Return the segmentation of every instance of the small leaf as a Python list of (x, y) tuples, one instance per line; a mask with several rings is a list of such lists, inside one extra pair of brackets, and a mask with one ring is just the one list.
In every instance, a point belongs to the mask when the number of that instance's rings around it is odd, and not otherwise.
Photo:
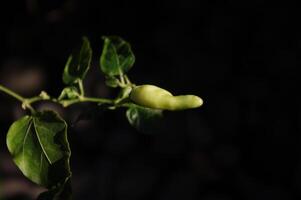
[(91, 63), (92, 55), (92, 51), (89, 40), (85, 37), (83, 37), (83, 42), (80, 50), (77, 51), (71, 55), (69, 57), (65, 66), (63, 74), (63, 82), (68, 85), (70, 85), (74, 83), (79, 79), (83, 80), (85, 77), (90, 67)]
[(107, 37), (103, 37), (104, 41), (104, 45), (101, 57), (100, 56), (100, 61), (101, 69), (105, 74), (109, 76), (113, 76), (123, 74), (130, 70), (133, 65), (135, 61), (135, 57), (131, 49), (131, 48), (130, 44), (121, 38), (116, 36), (109, 36)]
[(107, 86), (115, 88), (118, 87), (119, 83), (119, 80), (116, 78), (112, 76), (108, 76), (107, 78), (106, 76), (106, 81), (105, 82)]
[(71, 151), (67, 139), (67, 126), (64, 120), (63, 120), (55, 113), (51, 111), (38, 112), (36, 116), (26, 116), (13, 123), (8, 132), (7, 137), (7, 145), (15, 163), (26, 177), (32, 181), (48, 188), (52, 188), (66, 179), (66, 177), (71, 177), (69, 162)]
[(80, 96), (79, 93), (78, 89), (76, 87), (72, 86), (68, 87), (65, 87), (62, 91), (59, 97), (58, 96), (58, 100), (65, 100), (65, 99), (69, 100), (78, 98)]
[(161, 130), (161, 125), (162, 117), (163, 115), (162, 110), (148, 108), (136, 105), (131, 105), (126, 112), (126, 116), (130, 124), (137, 129), (137, 130), (147, 134), (155, 133)]
[(124, 100), (124, 99), (128, 98), (132, 90), (132, 87), (131, 86), (127, 86), (127, 87), (121, 89), (118, 95), (117, 99), (120, 101), (120, 100)]

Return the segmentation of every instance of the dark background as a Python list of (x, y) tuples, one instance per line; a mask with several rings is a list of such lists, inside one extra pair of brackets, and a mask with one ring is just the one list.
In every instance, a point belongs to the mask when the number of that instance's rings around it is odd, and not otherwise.
[[(69, 130), (69, 138), (73, 152), (72, 156), (74, 199), (131, 200), (226, 200), (234, 199), (261, 200), (282, 200), (299, 199), (301, 195), (300, 129), (298, 76), (297, 68), (300, 64), (300, 35), (297, 9), (283, 5), (266, 7), (262, 1), (242, 1), (212, 1), (208, 2), (199, 0), (149, 1), (135, 1), (121, 0), (117, 1), (51, 0), (25, 0), (1, 4), (0, 71), (0, 83), (28, 96), (37, 95), (41, 89), (56, 97), (62, 88), (61, 73), (68, 56), (74, 48), (80, 44), (82, 35), (87, 35), (91, 42), (94, 52), (93, 67), (86, 82), (86, 90), (90, 95), (110, 97), (116, 92), (105, 88), (98, 64), (102, 42), (101, 35), (119, 35), (130, 42), (137, 59), (134, 67), (128, 75), (136, 84), (151, 83), (165, 88), (176, 94), (192, 93), (201, 96), (204, 100), (204, 106), (199, 109), (172, 113), (166, 112), (164, 122), (166, 129), (159, 133), (146, 135), (138, 132), (128, 125), (123, 110), (100, 113), (92, 120), (86, 120), (72, 124), (80, 112), (87, 109), (86, 105), (72, 107), (65, 110), (56, 105), (47, 103), (36, 105), (40, 109), (51, 108), (61, 113), (72, 125)], [(11, 162), (5, 143), (6, 132), (13, 121), (24, 114), (18, 103), (5, 95), (0, 94), (0, 199), (30, 199), (42, 191), (24, 178)]]

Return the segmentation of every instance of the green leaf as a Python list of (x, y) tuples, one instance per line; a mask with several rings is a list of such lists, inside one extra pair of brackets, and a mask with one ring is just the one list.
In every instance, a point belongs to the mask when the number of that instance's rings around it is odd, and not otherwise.
[(69, 86), (71, 87), (65, 87), (62, 91), (59, 97), (58, 96), (58, 100), (62, 100), (66, 99), (68, 100), (72, 99), (76, 99), (80, 96), (79, 92), (77, 88), (73, 86)]
[(133, 65), (135, 61), (135, 57), (131, 49), (131, 48), (130, 44), (121, 38), (116, 36), (109, 36), (107, 37), (103, 37), (104, 41), (104, 44), (102, 54), (100, 58), (100, 61), (101, 69), (105, 74), (109, 76), (113, 76), (123, 74), (130, 70)]
[(90, 67), (92, 58), (92, 51), (89, 40), (88, 41), (87, 37), (83, 37), (83, 42), (80, 50), (78, 50), (69, 56), (69, 57), (65, 66), (63, 74), (63, 82), (68, 85), (75, 83), (78, 79), (83, 80), (85, 77)]
[(67, 126), (64, 120), (60, 118), (57, 114), (51, 111), (46, 111), (42, 112), (38, 112), (35, 116), (26, 116), (13, 123), (10, 128), (7, 135), (7, 143), (8, 149), (12, 156), (15, 163), (26, 177), (32, 181), (47, 188), (52, 188), (64, 182), (66, 178), (71, 176), (69, 161), (71, 152), (67, 138)]
[(123, 100), (129, 97), (130, 94), (132, 90), (132, 87), (131, 86), (127, 86), (127, 87), (121, 89), (118, 95), (118, 98), (117, 96), (118, 101)]
[(119, 80), (118, 79), (114, 77), (109, 76), (107, 77), (106, 78), (105, 82), (107, 86), (115, 88), (118, 87), (119, 83)]
[(130, 124), (139, 131), (143, 133), (150, 134), (155, 133), (161, 130), (163, 111), (161, 110), (148, 108), (140, 106), (134, 104), (130, 106), (126, 112), (126, 116)]

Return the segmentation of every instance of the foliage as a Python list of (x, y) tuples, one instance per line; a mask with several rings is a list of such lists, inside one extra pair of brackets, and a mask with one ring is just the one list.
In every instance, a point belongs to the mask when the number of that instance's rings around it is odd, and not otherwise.
[[(106, 85), (109, 87), (120, 88), (120, 92), (115, 99), (110, 99), (94, 97), (86, 97), (84, 89), (83, 82), (90, 67), (92, 59), (92, 50), (89, 40), (84, 36), (81, 48), (73, 52), (67, 60), (63, 73), (62, 79), (66, 86), (57, 98), (52, 97), (43, 90), (40, 95), (29, 98), (24, 97), (5, 87), (0, 84), (0, 90), (21, 102), (23, 108), (30, 111), (30, 115), (27, 115), (16, 121), (10, 127), (7, 134), (7, 143), (8, 149), (15, 163), (24, 175), (31, 181), (48, 189), (37, 198), (40, 200), (46, 200), (50, 199), (59, 200), (67, 200), (72, 198), (70, 160), (71, 152), (68, 141), (67, 128), (67, 124), (58, 114), (53, 111), (37, 111), (33, 105), (36, 102), (45, 100), (52, 101), (67, 107), (77, 103), (88, 102), (92, 102), (107, 109), (126, 108), (126, 116), (130, 124), (140, 132), (149, 133), (155, 132), (162, 118), (163, 110), (171, 110), (169, 105), (163, 106), (170, 103), (164, 103), (158, 108), (152, 108), (151, 104), (160, 104), (160, 100), (166, 102), (166, 97), (148, 90), (143, 90), (144, 94), (135, 92), (135, 98), (131, 98), (131, 92), (140, 87), (132, 83), (128, 78), (127, 74), (134, 64), (135, 60), (130, 44), (121, 38), (116, 36), (107, 36), (102, 38), (104, 39), (104, 44), (100, 60), (100, 68), (106, 77)], [(196, 107), (187, 105), (188, 101), (186, 100), (184, 109)], [(152, 99), (151, 103), (145, 103)]]

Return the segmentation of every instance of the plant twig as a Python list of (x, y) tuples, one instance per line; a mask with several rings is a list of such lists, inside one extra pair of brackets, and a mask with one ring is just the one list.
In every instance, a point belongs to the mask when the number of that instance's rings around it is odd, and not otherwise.
[(13, 97), (19, 101), (23, 103), (25, 99), (25, 98), (11, 90), (4, 86), (0, 84), (0, 91), (2, 91), (8, 95), (12, 97)]
[(59, 101), (57, 102), (61, 104), (65, 107), (69, 107), (68, 106), (78, 103), (87, 102), (92, 102), (102, 104), (114, 104), (114, 101), (110, 99), (101, 98), (87, 97), (81, 97), (81, 98), (69, 100), (65, 100)]
[(24, 109), (28, 108), (32, 113), (35, 113), (35, 110), (33, 108), (30, 104), (30, 103), (27, 99), (13, 91), (6, 87), (0, 84), (0, 91), (1, 91), (12, 97), (16, 99), (22, 103), (22, 108)]
[(83, 96), (85, 95), (83, 84), (83, 82), (80, 78), (78, 81), (79, 91), (80, 89), (80, 95)]

